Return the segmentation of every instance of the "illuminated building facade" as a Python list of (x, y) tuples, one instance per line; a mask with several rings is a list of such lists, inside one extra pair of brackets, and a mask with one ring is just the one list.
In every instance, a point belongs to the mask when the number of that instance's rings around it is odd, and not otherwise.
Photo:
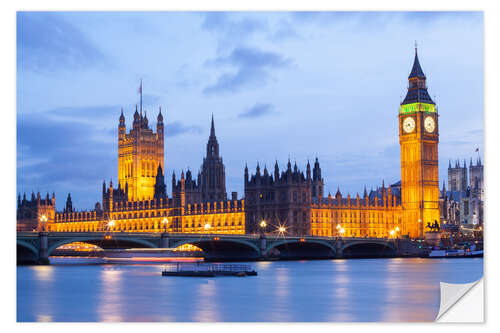
[(401, 153), (401, 185), (402, 189), (401, 198), (403, 213), (403, 221), (402, 230), (403, 234), (408, 234), (412, 237), (424, 237), (424, 227), (429, 223), (439, 223), (440, 219), (439, 202), (438, 148), (439, 137), (438, 115), (436, 106), (427, 92), (426, 79), (418, 60), (417, 50), (415, 48), (415, 57), (413, 67), (408, 78), (409, 82), (407, 95), (401, 104), (399, 115), (399, 134)]
[[(58, 232), (90, 232), (94, 231), (157, 232), (243, 234), (245, 229), (244, 199), (238, 200), (234, 191), (231, 200), (227, 200), (225, 185), (225, 174), (215, 135), (214, 123), (212, 118), (211, 131), (207, 148), (207, 155), (204, 159), (199, 183), (189, 188), (197, 195), (186, 191), (186, 180), (183, 172), (178, 183), (173, 182), (172, 199), (167, 196), (163, 170), (163, 158), (158, 155), (163, 153), (163, 117), (160, 110), (157, 120), (157, 132), (153, 133), (148, 126), (147, 117), (139, 114), (137, 108), (134, 117), (134, 128), (125, 136), (125, 118), (122, 111), (120, 118), (118, 135), (119, 165), (118, 186), (114, 187), (111, 180), (107, 186), (103, 181), (102, 192), (102, 204), (97, 202), (93, 211), (74, 211), (70, 194), (68, 196), (65, 209), (61, 212), (54, 212), (55, 197), (49, 202), (33, 199), (29, 201), (19, 199), (18, 207), (18, 230), (23, 231), (41, 230), (41, 224), (47, 231)], [(188, 170), (188, 181), (192, 179)], [(43, 221), (39, 220), (42, 215), (45, 216)], [(51, 213), (45, 211), (51, 208)]]
[(50, 198), (48, 192), (45, 199), (42, 199), (38, 191), (36, 198), (34, 193), (31, 194), (31, 199), (27, 200), (25, 193), (22, 199), (19, 193), (18, 197), (17, 222), (17, 231), (35, 231), (44, 230), (44, 224), (49, 221), (54, 221), (55, 213), (55, 194), (52, 192), (52, 198)]
[(118, 134), (118, 177), (119, 185), (126, 187), (130, 200), (149, 200), (153, 198), (157, 170), (158, 166), (164, 167), (164, 130), (163, 117), (160, 109), (157, 118), (156, 133), (149, 127), (147, 115), (142, 113), (142, 105), (140, 115), (136, 107), (134, 115), (133, 126), (129, 133), (126, 132), (125, 118), (122, 111), (119, 119)]
[[(246, 233), (254, 233), (274, 231), (281, 226), (286, 227), (287, 233), (294, 235), (307, 235), (311, 233), (311, 207), (312, 201), (322, 198), (324, 185), (318, 160), (316, 158), (313, 176), (311, 176), (311, 168), (308, 161), (306, 175), (299, 170), (295, 162), (293, 169), (289, 160), (286, 171), (280, 173), (278, 162), (275, 163), (273, 176), (268, 171), (266, 166), (261, 175), (259, 163), (257, 165), (255, 175), (249, 176), (248, 167), (245, 167), (244, 183), (246, 204), (245, 208), (246, 216)], [(260, 225), (263, 220), (267, 222), (265, 227)]]
[[(118, 130), (118, 186), (114, 187), (112, 182), (102, 184), (102, 203), (97, 203), (93, 211), (74, 211), (69, 195), (64, 212), (55, 212), (53, 202), (37, 206), (36, 212), (48, 210), (44, 226), (47, 231), (109, 231), (145, 232), (214, 233), (242, 234), (285, 232), (289, 235), (299, 235), (361, 237), (389, 237), (407, 235), (413, 238), (423, 237), (425, 224), (440, 220), (440, 206), (438, 176), (438, 116), (436, 106), (427, 92), (426, 80), (416, 53), (409, 79), (408, 92), (400, 107), (399, 118), (399, 136), (401, 148), (401, 181), (388, 187), (384, 185), (368, 193), (365, 188), (363, 196), (343, 197), (339, 188), (335, 195), (324, 196), (324, 181), (317, 158), (312, 169), (308, 161), (305, 174), (288, 161), (286, 170), (281, 172), (276, 161), (272, 175), (265, 166), (262, 174), (258, 163), (255, 174), (250, 175), (247, 166), (244, 172), (244, 199), (238, 199), (235, 191), (228, 200), (225, 181), (225, 170), (215, 132), (213, 117), (205, 156), (195, 181), (190, 170), (182, 171), (179, 180), (172, 176), (172, 198), (168, 197), (164, 177), (164, 133), (163, 116), (159, 110), (155, 133), (148, 127), (148, 118), (136, 109), (132, 130), (127, 135), (123, 111), (120, 116)], [(29, 218), (39, 222), (40, 213), (26, 214), (27, 201), (18, 199), (18, 224), (27, 230), (39, 224), (22, 222)], [(482, 184), (482, 171), (474, 169), (476, 184)]]

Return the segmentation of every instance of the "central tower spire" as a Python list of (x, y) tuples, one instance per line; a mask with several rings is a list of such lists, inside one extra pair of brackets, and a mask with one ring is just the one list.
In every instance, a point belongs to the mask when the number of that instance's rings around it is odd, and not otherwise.
[(211, 137), (215, 138), (215, 134), (214, 121), (214, 117), (212, 113), (211, 123), (210, 138), (213, 138)]

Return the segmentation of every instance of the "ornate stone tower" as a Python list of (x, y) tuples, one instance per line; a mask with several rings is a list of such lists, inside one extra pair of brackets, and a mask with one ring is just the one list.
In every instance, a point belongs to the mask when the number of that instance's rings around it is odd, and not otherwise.
[(401, 153), (401, 181), (403, 220), (402, 234), (408, 234), (412, 237), (424, 237), (426, 223), (433, 223), (440, 220), (439, 203), (438, 147), (439, 135), (437, 107), (427, 92), (426, 78), (419, 63), (416, 47), (413, 67), (409, 76), (409, 82), (407, 95), (401, 105), (399, 115), (399, 133)]
[(202, 201), (206, 202), (209, 201), (223, 201), (227, 200), (227, 195), (225, 181), (225, 169), (222, 158), (219, 155), (219, 145), (215, 135), (214, 120), (212, 115), (210, 135), (207, 145), (206, 157), (203, 160), (201, 175), (201, 189)]
[(164, 129), (163, 118), (160, 107), (157, 119), (156, 134), (148, 125), (148, 119), (145, 113), (142, 115), (142, 107), (139, 115), (136, 105), (134, 116), (133, 127), (127, 135), (126, 131), (125, 118), (122, 111), (120, 118), (118, 129), (118, 172), (119, 186), (125, 187), (128, 184), (128, 200), (134, 200), (153, 199), (155, 191), (155, 187), (157, 172), (159, 166), (164, 170)]
[(451, 162), (449, 162), (448, 173), (448, 184), (450, 191), (461, 191), (466, 192), (468, 184), (467, 177), (467, 168), (465, 162), (462, 168), (457, 160), (454, 167), (452, 167)]

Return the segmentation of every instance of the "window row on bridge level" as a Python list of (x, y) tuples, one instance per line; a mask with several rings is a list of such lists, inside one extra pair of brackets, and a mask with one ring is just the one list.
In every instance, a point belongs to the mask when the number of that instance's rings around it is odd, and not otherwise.
[[(107, 222), (102, 221), (96, 222), (81, 222), (59, 223), (47, 223), (46, 230), (50, 232), (100, 232), (105, 231), (118, 232), (122, 231), (127, 232), (165, 232), (165, 225), (160, 221), (147, 220), (127, 221), (123, 221), (116, 220), (111, 228)], [(217, 221), (210, 223), (201, 223), (187, 223), (173, 220), (166, 227), (168, 232), (197, 233), (216, 233), (243, 234), (245, 230), (244, 220), (229, 222), (223, 222)]]
[(341, 234), (337, 229), (316, 227), (312, 227), (311, 234), (314, 236), (340, 237), (361, 237), (386, 238), (391, 237), (390, 231), (394, 227), (388, 228), (362, 228), (348, 227), (344, 227), (345, 232)]

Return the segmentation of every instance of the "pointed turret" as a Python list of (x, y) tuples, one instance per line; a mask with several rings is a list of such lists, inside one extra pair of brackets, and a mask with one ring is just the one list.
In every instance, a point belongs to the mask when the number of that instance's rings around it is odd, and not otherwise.
[(211, 139), (213, 136), (215, 139), (215, 133), (214, 118), (213, 114), (212, 112), (211, 125), (210, 135)]
[(142, 120), (142, 127), (147, 129), (148, 127), (148, 120), (147, 115), (145, 110), (145, 114), (143, 119)]
[(66, 202), (66, 206), (65, 208), (66, 212), (71, 212), (73, 211), (72, 204), (72, 200), (69, 192), (67, 198)]
[(274, 168), (274, 175), (275, 181), (278, 181), (280, 179), (279, 174), (279, 168), (277, 160), (276, 160)]
[(408, 78), (426, 78), (425, 74), (424, 74), (419, 62), (418, 56), (417, 47), (415, 47), (415, 54), (413, 66)]
[(119, 122), (120, 126), (125, 126), (125, 118), (123, 112), (123, 108), (121, 108), (121, 114), (119, 118)]
[(426, 83), (426, 78), (420, 65), (417, 52), (417, 48), (415, 48), (415, 56), (413, 65), (412, 69), (408, 78), (409, 82), (408, 91), (406, 96), (401, 105), (417, 103), (435, 104), (428, 93)]
[(159, 164), (157, 170), (154, 195), (153, 197), (157, 200), (161, 198), (165, 200), (166, 198), (166, 185), (164, 181), (164, 176), (161, 164)]
[(159, 108), (159, 112), (157, 118), (157, 123), (163, 123), (163, 114), (162, 116), (161, 105)]
[(306, 174), (307, 180), (311, 180), (311, 167), (308, 159), (306, 170)]
[(218, 158), (219, 156), (219, 147), (217, 139), (215, 133), (214, 118), (212, 113), (211, 126), (209, 139), (207, 145), (207, 158), (211, 157), (212, 158)]

